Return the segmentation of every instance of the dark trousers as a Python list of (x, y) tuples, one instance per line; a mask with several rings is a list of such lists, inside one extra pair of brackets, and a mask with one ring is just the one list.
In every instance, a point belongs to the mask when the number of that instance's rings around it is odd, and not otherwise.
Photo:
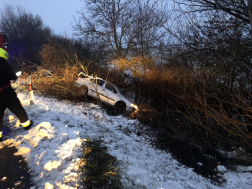
[(16, 92), (11, 88), (7, 88), (9, 89), (4, 89), (4, 90), (0, 92), (0, 133), (2, 130), (3, 122), (3, 118), (6, 107), (7, 108), (17, 116), (21, 123), (28, 121), (28, 117), (26, 112), (22, 106), (19, 99), (17, 97)]

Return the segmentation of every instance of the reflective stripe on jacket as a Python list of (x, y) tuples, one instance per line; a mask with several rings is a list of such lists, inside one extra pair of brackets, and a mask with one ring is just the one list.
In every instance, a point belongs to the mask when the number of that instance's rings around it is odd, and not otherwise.
[(12, 85), (9, 84), (5, 86), (1, 88), (0, 87), (0, 92), (4, 89), (10, 87)]

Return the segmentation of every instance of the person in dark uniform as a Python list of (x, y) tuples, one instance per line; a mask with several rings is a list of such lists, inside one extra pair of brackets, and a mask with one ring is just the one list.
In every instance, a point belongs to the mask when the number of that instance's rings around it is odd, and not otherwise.
[(32, 120), (29, 120), (26, 112), (22, 106), (19, 99), (18, 98), (16, 93), (12, 88), (10, 84), (11, 79), (12, 80), (17, 80), (17, 76), (16, 75), (13, 71), (11, 66), (7, 63), (9, 56), (7, 52), (2, 48), (0, 48), (0, 143), (2, 140), (2, 134), (3, 118), (6, 107), (7, 108), (17, 116), (20, 121), (22, 126), (27, 130), (32, 126), (33, 122)]

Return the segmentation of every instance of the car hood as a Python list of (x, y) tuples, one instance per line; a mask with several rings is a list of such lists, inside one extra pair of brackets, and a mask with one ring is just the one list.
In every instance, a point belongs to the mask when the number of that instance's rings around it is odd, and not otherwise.
[(132, 109), (133, 108), (129, 105), (132, 103), (135, 104), (135, 103), (131, 101), (127, 98), (121, 94), (119, 92), (119, 95), (122, 101), (123, 100), (125, 102), (127, 107)]

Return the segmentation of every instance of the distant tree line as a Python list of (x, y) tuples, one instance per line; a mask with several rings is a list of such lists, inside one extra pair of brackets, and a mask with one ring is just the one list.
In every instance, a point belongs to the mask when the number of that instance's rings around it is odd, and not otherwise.
[[(54, 34), (51, 28), (50, 28), (44, 24), (40, 16), (37, 15), (35, 16), (19, 6), (15, 7), (8, 5), (6, 5), (1, 13), (0, 22), (0, 30), (6, 32), (8, 37), (8, 51), (10, 58), (9, 62), (15, 66), (19, 64), (23, 65), (28, 65), (31, 67), (35, 65), (48, 64), (52, 65), (54, 64), (71, 65), (71, 61), (69, 58), (69, 62), (64, 62), (64, 58), (66, 52), (69, 53), (76, 54), (80, 60), (93, 59), (98, 59), (103, 57), (103, 52), (96, 53), (98, 50), (99, 52), (103, 45), (102, 43), (96, 43), (93, 41), (86, 41), (82, 39), (70, 39), (66, 37)], [(55, 59), (54, 60), (55, 56), (63, 56), (62, 59)], [(63, 48), (65, 52), (62, 51)], [(54, 53), (58, 55), (52, 54)]]
[(8, 48), (10, 56), (10, 63), (15, 62), (14, 58), (23, 58), (37, 64), (40, 64), (38, 57), (38, 53), (42, 48), (42, 44), (46, 43), (48, 38), (52, 35), (51, 29), (43, 24), (41, 17), (37, 15), (35, 17), (33, 14), (26, 12), (23, 8), (19, 7), (15, 8), (9, 5), (6, 5), (1, 13), (0, 26), (0, 30), (6, 32), (9, 40), (8, 44)]

